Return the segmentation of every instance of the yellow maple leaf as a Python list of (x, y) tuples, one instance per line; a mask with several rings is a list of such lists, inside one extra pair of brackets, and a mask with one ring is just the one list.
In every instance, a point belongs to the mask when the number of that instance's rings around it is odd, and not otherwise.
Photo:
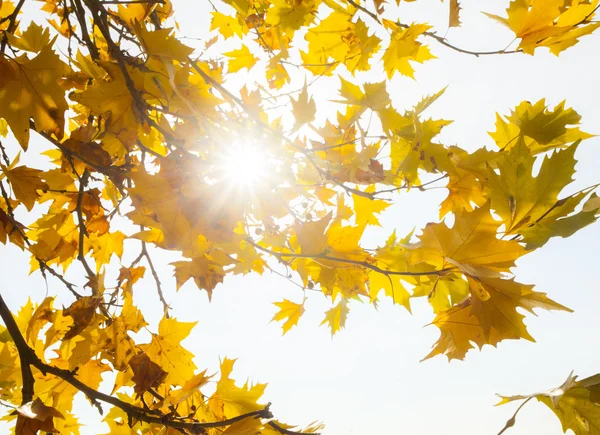
[(593, 137), (593, 135), (581, 131), (579, 127), (569, 127), (570, 125), (577, 126), (580, 122), (581, 116), (571, 108), (565, 108), (565, 100), (552, 109), (547, 106), (544, 98), (533, 104), (527, 101), (522, 102), (512, 111), (511, 115), (504, 117), (496, 114), (496, 131), (489, 133), (496, 143), (501, 149), (508, 150), (517, 144), (519, 139), (523, 139), (527, 146), (531, 148), (534, 154), (556, 148), (562, 148), (571, 143)]
[(272, 319), (272, 321), (276, 321), (285, 320), (282, 326), (284, 336), (293, 326), (297, 324), (301, 316), (304, 312), (304, 304), (295, 303), (287, 299), (282, 300), (284, 301), (274, 303), (279, 309)]
[(5, 56), (0, 61), (0, 69), (2, 77), (0, 81), (0, 117), (5, 119), (23, 149), (27, 149), (29, 140), (30, 118), (34, 120), (36, 128), (61, 139), (64, 131), (64, 116), (68, 107), (64, 91), (57, 82), (59, 78), (67, 74), (68, 68), (53, 50), (51, 41), (34, 58), (29, 59), (24, 55), (9, 60)]
[(258, 60), (250, 51), (247, 45), (242, 45), (241, 48), (224, 53), (224, 55), (230, 58), (228, 62), (228, 70), (231, 74), (239, 71), (244, 68), (251, 69)]
[(439, 313), (432, 323), (440, 329), (441, 335), (434, 348), (424, 359), (427, 359), (439, 354), (444, 354), (450, 359), (463, 359), (467, 351), (473, 347), (471, 343), (475, 343), (480, 348), (487, 344), (494, 345), (505, 339), (518, 339), (523, 338), (534, 342), (523, 322), (524, 317), (516, 308), (523, 308), (533, 313), (533, 308), (543, 308), (549, 310), (572, 311), (567, 308), (551, 300), (543, 293), (532, 291), (533, 286), (521, 284), (512, 280), (484, 277), (476, 278), (468, 277), (471, 296), (448, 310)]
[(181, 341), (187, 337), (197, 322), (180, 322), (173, 318), (168, 319), (165, 317), (159, 322), (158, 334), (152, 334), (152, 340), (149, 344), (139, 345), (140, 349), (153, 361), (168, 373), (163, 381), (170, 385), (184, 385), (194, 374), (196, 367), (193, 361), (193, 355), (186, 349), (182, 347)]
[(599, 27), (600, 23), (589, 23), (592, 19), (598, 4), (598, 0), (593, 0), (589, 2), (579, 2), (567, 3), (563, 0), (513, 0), (506, 11), (506, 18), (491, 14), (485, 14), (510, 28), (521, 41), (519, 47), (524, 52), (532, 55), (537, 47), (544, 46), (549, 47), (552, 53), (557, 55), (562, 51), (578, 42), (577, 38), (590, 33)]
[(192, 277), (199, 289), (203, 289), (207, 291), (210, 301), (213, 291), (218, 284), (223, 282), (225, 272), (222, 266), (205, 255), (193, 258), (192, 261), (177, 261), (170, 264), (175, 267), (174, 273), (176, 280), (177, 291)]
[(391, 32), (390, 42), (388, 47), (385, 51), (382, 58), (386, 74), (390, 80), (397, 71), (404, 75), (414, 79), (414, 69), (409, 62), (421, 63), (435, 58), (428, 48), (417, 40), (422, 34), (430, 29), (430, 26), (423, 24), (411, 24), (406, 29), (391, 21), (384, 19), (383, 23)]
[(498, 272), (507, 272), (514, 264), (515, 260), (525, 254), (525, 250), (517, 241), (503, 240), (498, 239), (496, 235), (501, 222), (495, 220), (490, 213), (489, 206), (485, 206), (470, 212), (466, 212), (456, 215), (453, 227), (449, 228), (444, 222), (435, 224), (431, 223), (426, 226), (420, 238), (420, 243), (416, 245), (410, 254), (410, 261), (413, 265), (424, 261), (440, 270), (458, 264), (476, 269), (483, 267), (487, 270)]
[(91, 256), (95, 259), (96, 267), (96, 272), (99, 272), (104, 265), (109, 264), (112, 256), (115, 255), (119, 258), (121, 258), (123, 251), (123, 242), (126, 237), (121, 231), (116, 231), (111, 233), (107, 232), (101, 235), (94, 233), (89, 233), (89, 243), (92, 250)]
[(251, 385), (247, 383), (242, 387), (238, 387), (230, 376), (235, 360), (224, 358), (221, 362), (220, 368), (221, 372), (221, 376), (219, 380), (215, 391), (208, 400), (208, 404), (210, 408), (219, 419), (230, 418), (246, 413), (263, 409), (265, 406), (258, 403), (266, 388), (266, 384), (259, 384)]
[(180, 62), (186, 62), (191, 54), (193, 53), (194, 49), (185, 45), (172, 35), (172, 29), (166, 28), (153, 31), (149, 31), (142, 25), (137, 25), (136, 29), (147, 53), (150, 55), (158, 56), (176, 60)]
[(306, 80), (304, 85), (296, 100), (292, 99), (291, 103), (292, 105), (292, 110), (295, 120), (295, 128), (297, 129), (303, 125), (311, 122), (315, 119), (316, 109), (316, 104), (313, 98), (308, 95), (308, 88)]
[(574, 154), (577, 148), (577, 143), (564, 150), (555, 151), (551, 157), (545, 156), (538, 174), (534, 177), (533, 173), (535, 158), (522, 140), (498, 162), (499, 173), (490, 169), (489, 176), (490, 195), (492, 208), (499, 214), (506, 226), (506, 234), (516, 234), (523, 228), (531, 227), (544, 217), (557, 202), (559, 194), (565, 186), (571, 183), (575, 168)]
[(184, 384), (182, 388), (172, 391), (166, 399), (166, 403), (175, 406), (185, 401), (189, 398), (212, 378), (212, 375), (206, 377), (206, 369), (200, 373), (196, 375), (191, 378)]
[(8, 39), (12, 47), (23, 50), (33, 52), (39, 52), (50, 43), (50, 33), (48, 28), (43, 28), (34, 22), (31, 22), (29, 26), (19, 37), (11, 33), (7, 33)]
[[(570, 429), (577, 435), (589, 435), (597, 433), (600, 428), (600, 399), (597, 394), (600, 389), (600, 374), (596, 374), (585, 379), (577, 380), (578, 376), (574, 376), (572, 371), (565, 381), (559, 386), (550, 390), (529, 395), (507, 396), (500, 396), (501, 400), (500, 405), (514, 401), (527, 401), (534, 398), (546, 405), (558, 417), (565, 432)], [(515, 417), (506, 424), (505, 428), (511, 427)]]
[(232, 16), (226, 15), (216, 11), (211, 12), (212, 16), (210, 30), (217, 30), (226, 40), (234, 35), (242, 37), (249, 31), (244, 21)]
[(40, 196), (38, 191), (48, 189), (48, 185), (44, 181), (44, 175), (43, 171), (25, 166), (19, 166), (8, 169), (4, 165), (0, 165), (4, 174), (10, 183), (15, 196), (30, 212), (33, 207)]
[(325, 319), (321, 322), (321, 326), (322, 325), (327, 323), (331, 331), (332, 336), (337, 332), (344, 328), (348, 313), (349, 313), (349, 309), (347, 300), (341, 299), (339, 303), (331, 309), (327, 310), (325, 314)]

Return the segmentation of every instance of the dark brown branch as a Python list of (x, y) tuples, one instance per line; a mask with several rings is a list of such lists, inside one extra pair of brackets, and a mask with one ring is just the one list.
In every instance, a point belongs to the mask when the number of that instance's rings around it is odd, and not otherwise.
[(14, 10), (11, 14), (1, 20), (0, 24), (7, 20), (9, 21), (9, 25), (7, 29), (4, 33), (0, 47), (0, 53), (4, 53), (6, 46), (8, 42), (8, 34), (12, 34), (16, 30), (17, 22), (17, 17), (24, 3), (24, 0), (19, 0), (19, 1)]
[(31, 369), (32, 357), (36, 356), (25, 340), (18, 327), (10, 311), (3, 298), (0, 295), (0, 315), (3, 321), (18, 350), (20, 360), (22, 379), (23, 383), (22, 390), (22, 404), (30, 403), (33, 399), (34, 391), (34, 379)]
[(168, 303), (166, 302), (162, 288), (162, 285), (157, 272), (154, 266), (151, 258), (149, 254), (147, 249), (147, 245), (145, 241), (142, 241), (142, 250), (141, 255), (145, 257), (147, 262), (149, 266), (155, 282), (157, 288), (157, 292), (160, 300), (163, 305), (165, 316), (169, 319), (169, 313), (168, 311), (170, 307)]
[[(62, 379), (83, 393), (94, 403), (101, 401), (122, 409), (130, 418), (152, 424), (158, 424), (175, 429), (187, 429), (197, 434), (199, 430), (229, 426), (247, 418), (260, 418), (269, 419), (273, 418), (268, 405), (264, 408), (224, 420), (211, 422), (181, 421), (154, 411), (145, 409), (123, 401), (115, 397), (96, 390), (88, 386), (76, 378), (75, 372), (59, 368), (45, 363), (39, 359), (31, 347), (27, 344), (2, 296), (0, 294), (0, 316), (6, 325), (7, 329), (15, 344), (22, 362), (22, 367), (26, 367), (31, 374), (31, 365), (45, 374), (51, 374)], [(24, 386), (23, 391), (24, 403), (31, 401), (33, 397), (33, 375), (24, 379)], [(293, 432), (284, 432), (285, 430), (277, 425), (271, 425), (285, 435)], [(26, 383), (29, 390), (25, 390)]]
[(99, 59), (99, 54), (98, 49), (95, 44), (90, 38), (88, 33), (85, 13), (85, 9), (80, 0), (73, 0), (72, 4), (75, 11), (76, 16), (81, 27), (82, 37), (84, 44), (88, 49), (90, 53), (91, 58), (95, 61)]
[(95, 274), (90, 267), (85, 257), (84, 248), (84, 242), (87, 235), (87, 231), (85, 222), (83, 218), (82, 206), (83, 198), (85, 194), (85, 189), (89, 177), (89, 173), (86, 168), (83, 174), (79, 178), (79, 191), (75, 210), (78, 218), (79, 238), (78, 255), (78, 259), (82, 264), (87, 274), (89, 279), (95, 278)]
[(273, 251), (260, 245), (250, 238), (248, 236), (245, 240), (254, 247), (274, 257), (283, 262), (283, 259), (288, 258), (303, 258), (316, 260), (318, 259), (341, 263), (355, 265), (367, 268), (387, 276), (395, 275), (402, 276), (436, 276), (443, 275), (455, 269), (453, 268), (446, 268), (439, 270), (419, 272), (403, 271), (395, 271), (382, 269), (374, 265), (367, 262), (337, 257), (333, 257), (323, 253), (319, 254), (307, 254), (281, 253)]
[(163, 128), (153, 119), (148, 115), (147, 110), (154, 110), (143, 98), (140, 91), (136, 87), (129, 73), (124, 55), (112, 38), (108, 23), (108, 11), (103, 7), (103, 3), (96, 0), (88, 0), (87, 3), (93, 16), (95, 25), (99, 29), (106, 41), (108, 46), (108, 50), (112, 57), (116, 60), (120, 70), (124, 78), (125, 84), (134, 102), (135, 113), (145, 122), (162, 134), (167, 142), (175, 144), (181, 142), (176, 138)]

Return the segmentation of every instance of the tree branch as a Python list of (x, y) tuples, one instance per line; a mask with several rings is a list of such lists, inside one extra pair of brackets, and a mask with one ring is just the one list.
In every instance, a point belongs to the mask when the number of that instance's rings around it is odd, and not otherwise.
[(7, 29), (4, 33), (0, 46), (0, 53), (4, 53), (5, 49), (8, 42), (8, 34), (12, 34), (16, 30), (17, 22), (17, 17), (23, 5), (25, 0), (19, 0), (19, 1), (14, 10), (11, 14), (5, 17), (0, 20), (0, 24), (9, 19), (9, 25)]
[[(476, 57), (483, 55), (511, 54), (523, 52), (521, 50), (505, 50), (505, 49), (493, 51), (472, 51), (455, 46), (449, 43), (444, 37), (439, 36), (434, 32), (426, 31), (422, 34), (434, 39), (439, 43), (455, 51), (465, 54), (472, 55)], [(382, 24), (377, 14), (360, 5), (353, 0), (347, 0), (347, 2), (372, 18), (378, 23)], [(411, 26), (398, 22), (397, 25), (402, 28), (407, 29)]]
[(443, 275), (455, 269), (453, 268), (446, 268), (439, 270), (421, 272), (401, 271), (395, 271), (382, 269), (374, 265), (367, 262), (337, 257), (333, 257), (323, 253), (319, 254), (307, 254), (281, 253), (273, 251), (260, 245), (250, 238), (248, 236), (245, 240), (254, 247), (274, 257), (283, 262), (283, 258), (295, 258), (318, 259), (342, 263), (355, 265), (367, 268), (387, 276), (395, 275), (402, 276), (438, 276)]
[[(0, 316), (6, 325), (7, 329), (15, 344), (21, 360), (23, 375), (23, 403), (29, 403), (33, 398), (33, 387), (34, 381), (31, 371), (31, 365), (45, 374), (51, 374), (65, 381), (83, 393), (93, 402), (101, 401), (122, 409), (130, 418), (148, 423), (161, 425), (175, 429), (185, 429), (197, 433), (201, 430), (229, 426), (247, 418), (256, 418), (269, 419), (273, 418), (268, 405), (262, 409), (250, 412), (228, 419), (210, 422), (182, 421), (152, 410), (148, 410), (123, 401), (115, 397), (96, 390), (88, 386), (76, 378), (75, 372), (59, 368), (45, 363), (37, 356), (32, 348), (27, 344), (2, 296), (0, 294)], [(284, 434), (299, 434), (295, 432), (289, 432), (275, 424), (274, 428)]]
[(31, 368), (32, 358), (36, 358), (34, 353), (25, 340), (18, 327), (15, 320), (1, 295), (0, 296), (0, 316), (3, 320), (5, 325), (17, 348), (20, 360), (22, 379), (23, 383), (22, 390), (22, 405), (30, 402), (33, 400), (34, 390), (34, 380)]

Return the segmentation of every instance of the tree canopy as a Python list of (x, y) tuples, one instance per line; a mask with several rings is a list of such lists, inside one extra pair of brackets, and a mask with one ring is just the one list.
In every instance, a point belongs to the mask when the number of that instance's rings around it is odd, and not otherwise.
[[(178, 32), (177, 13), (170, 0), (47, 0), (36, 2), (47, 20), (39, 23), (23, 13), (26, 1), (0, 1), (0, 135), (0, 242), (17, 246), (33, 272), (47, 279), (48, 296), (11, 312), (0, 292), (0, 397), (16, 434), (81, 433), (73, 401), (85, 397), (103, 416), (111, 434), (317, 434), (324, 428), (320, 421), (294, 426), (279, 421), (261, 400), (266, 384), (237, 383), (230, 377), (235, 360), (223, 358), (218, 375), (196, 366), (193, 354), (181, 345), (195, 324), (179, 321), (164, 296), (163, 285), (179, 288), (191, 280), (209, 298), (230, 275), (280, 274), (298, 289), (297, 298), (276, 300), (273, 321), (280, 322), (283, 334), (298, 326), (308, 298), (319, 291), (332, 302), (321, 321), (332, 335), (343, 329), (354, 304), (362, 302), (375, 306), (385, 297), (409, 311), (414, 298), (425, 298), (432, 309), (431, 322), (441, 333), (425, 358), (464, 359), (471, 349), (518, 339), (533, 340), (523, 320), (536, 309), (571, 311), (515, 276), (515, 262), (558, 236), (564, 238), (595, 222), (600, 214), (597, 184), (567, 195), (564, 190), (574, 179), (577, 149), (594, 135), (580, 129), (581, 116), (565, 102), (523, 101), (497, 115), (491, 150), (442, 143), (438, 135), (453, 121), (428, 117), (427, 111), (446, 91), (424, 96), (411, 110), (399, 110), (390, 95), (393, 78), (415, 79), (435, 58), (429, 47), (432, 43), (463, 56), (531, 56), (545, 50), (557, 56), (600, 27), (595, 17), (599, 0), (512, 0), (503, 15), (486, 15), (509, 28), (516, 38), (505, 48), (477, 52), (457, 45), (426, 22), (403, 22), (398, 0), (212, 0), (211, 38), (191, 44)], [(546, 393), (501, 398), (503, 402), (536, 398), (555, 412), (564, 427), (579, 435), (600, 434), (600, 374), (581, 380), (571, 374), (563, 385)], [(406, 235), (390, 230), (384, 244), (369, 247), (364, 235), (405, 191), (448, 190), (437, 217)], [(158, 324), (149, 323), (137, 302), (140, 278), (151, 275), (164, 316)], [(461, 9), (458, 0), (447, 0), (448, 28), (460, 26)], [(324, 81), (340, 90), (335, 101), (324, 101), (314, 89)], [(173, 277), (159, 276), (155, 262), (168, 250)], [(100, 383), (109, 373), (115, 383), (105, 392)], [(69, 306), (57, 307), (55, 298), (67, 294)], [(513, 416), (501, 433), (516, 423)], [(125, 252), (136, 252), (126, 263)]]

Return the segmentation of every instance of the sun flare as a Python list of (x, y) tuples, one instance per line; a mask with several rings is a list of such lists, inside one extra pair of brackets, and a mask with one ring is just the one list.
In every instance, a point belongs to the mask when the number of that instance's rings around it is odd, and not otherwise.
[(259, 144), (253, 141), (235, 141), (226, 147), (220, 160), (222, 160), (219, 164), (222, 176), (226, 182), (230, 183), (232, 187), (255, 190), (268, 179), (269, 156)]

